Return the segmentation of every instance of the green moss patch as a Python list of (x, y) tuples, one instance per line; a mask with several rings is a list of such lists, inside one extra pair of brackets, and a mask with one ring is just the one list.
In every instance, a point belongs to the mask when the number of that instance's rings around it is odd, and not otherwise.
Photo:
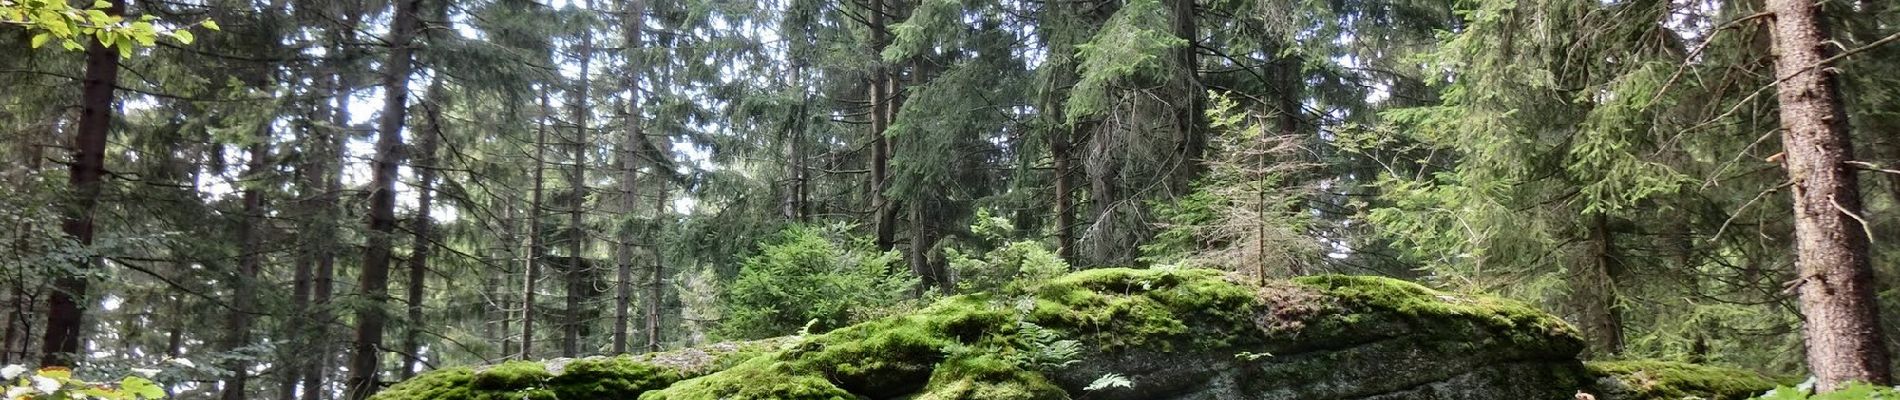
[(1255, 288), (1231, 282), (1219, 271), (1204, 269), (1181, 270), (1108, 268), (1078, 272), (1053, 280), (1034, 291), (1034, 307), (1029, 319), (1044, 326), (1075, 332), (1078, 339), (1106, 350), (1152, 345), (1167, 349), (1182, 341), (1204, 348), (1236, 345), (1235, 339), (1249, 338), (1257, 297)]
[(1067, 399), (1067, 394), (1041, 374), (1025, 370), (996, 356), (983, 355), (957, 359), (940, 365), (916, 400), (1018, 400)]
[(1777, 388), (1757, 399), (1764, 400), (1893, 400), (1900, 399), (1900, 389), (1862, 383), (1852, 383), (1837, 390), (1822, 394), (1811, 394), (1798, 388), (1783, 386)]
[(1322, 321), (1319, 332), (1303, 332), (1309, 335), (1350, 335), (1355, 332), (1377, 332), (1394, 330), (1391, 324), (1404, 325), (1410, 331), (1442, 334), (1450, 338), (1498, 338), (1517, 346), (1538, 349), (1554, 347), (1581, 349), (1575, 329), (1560, 319), (1524, 303), (1496, 297), (1442, 292), (1411, 282), (1385, 277), (1328, 275), (1294, 278), (1295, 284), (1314, 289), (1332, 299), (1349, 313)]
[(523, 400), (635, 398), (647, 392), (668, 387), (681, 380), (717, 371), (759, 355), (782, 344), (783, 340), (724, 343), (698, 348), (650, 354), (553, 360), (547, 362), (513, 361), (482, 368), (457, 367), (428, 372), (384, 390), (372, 398), (379, 400)]
[(1734, 369), (1675, 362), (1647, 360), (1593, 362), (1586, 364), (1589, 371), (1601, 379), (1612, 379), (1628, 393), (1624, 397), (1638, 399), (1670, 399), (1697, 398), (1715, 400), (1746, 399), (1763, 393), (1775, 387), (1775, 382), (1757, 373)]

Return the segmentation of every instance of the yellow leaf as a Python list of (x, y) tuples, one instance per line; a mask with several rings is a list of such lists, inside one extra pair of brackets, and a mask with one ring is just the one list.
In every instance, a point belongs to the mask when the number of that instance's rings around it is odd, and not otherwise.
[(61, 380), (69, 380), (72, 374), (71, 370), (63, 367), (49, 367), (38, 370), (37, 375), (39, 376)]

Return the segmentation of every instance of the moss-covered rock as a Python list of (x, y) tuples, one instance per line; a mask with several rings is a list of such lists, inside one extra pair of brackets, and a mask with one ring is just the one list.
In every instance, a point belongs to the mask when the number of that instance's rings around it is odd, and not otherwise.
[[(1582, 345), (1568, 324), (1524, 304), (1496, 298), (1448, 293), (1393, 279), (1337, 276), (1307, 277), (1262, 286), (1235, 282), (1217, 270), (1101, 269), (1073, 273), (1018, 292), (950, 297), (920, 311), (808, 336), (651, 355), (503, 364), (483, 369), (452, 369), (428, 373), (379, 395), (379, 399), (570, 399), (635, 398), (647, 400), (775, 399), (989, 399), (1018, 400), (1078, 398), (1103, 399), (1565, 399), (1579, 390), (1599, 392), (1599, 382), (1656, 391), (1628, 393), (1696, 393), (1706, 387), (1738, 388), (1755, 382), (1701, 382), (1673, 375), (1668, 385), (1630, 385), (1616, 363), (1587, 368), (1576, 357)], [(1133, 385), (1094, 385), (1107, 376), (1123, 376)]]
[(1619, 399), (1677, 399), (1736, 400), (1752, 398), (1773, 389), (1776, 383), (1765, 376), (1747, 371), (1677, 362), (1645, 360), (1588, 362), (1589, 371), (1598, 379), (1598, 386), (1604, 397)]
[(372, 397), (377, 400), (509, 400), (593, 399), (636, 398), (645, 392), (668, 387), (681, 380), (715, 372), (786, 344), (788, 339), (779, 338), (757, 341), (725, 343), (703, 347), (651, 354), (550, 360), (542, 362), (514, 361), (480, 368), (458, 367), (433, 371), (393, 386)]

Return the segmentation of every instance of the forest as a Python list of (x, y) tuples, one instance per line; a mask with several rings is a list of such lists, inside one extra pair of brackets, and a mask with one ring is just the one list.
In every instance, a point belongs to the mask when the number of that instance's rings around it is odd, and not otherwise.
[[(1880, 0), (100, 0), (0, 0), (0, 367), (7, 398), (349, 399), (602, 398), (682, 399), (1539, 398), (1521, 391), (1484, 394), (1442, 376), (1396, 391), (1186, 396), (1172, 384), (1190, 373), (1248, 382), (1278, 375), (1290, 388), (1381, 368), (1313, 363), (1302, 355), (1419, 329), (1466, 350), (1414, 361), (1444, 371), (1459, 353), (1560, 360), (1563, 372), (1663, 365), (1690, 381), (1742, 375), (1769, 385), (1737, 396), (1889, 396), (1900, 325), (1900, 73), (1900, 3)], [(628, 375), (589, 381), (594, 393), (560, 385), (614, 368), (666, 379), (652, 388)], [(1629, 398), (1555, 374), (1578, 399)], [(1218, 369), (1177, 358), (1182, 347), (1217, 352)], [(659, 363), (683, 354), (717, 359), (705, 368)], [(1150, 371), (1102, 360), (1127, 358), (1176, 364)], [(427, 382), (470, 386), (458, 395), (416, 391)]]

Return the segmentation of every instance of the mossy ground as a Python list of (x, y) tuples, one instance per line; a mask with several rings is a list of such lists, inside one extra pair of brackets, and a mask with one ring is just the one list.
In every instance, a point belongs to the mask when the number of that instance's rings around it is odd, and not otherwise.
[(1893, 400), (1900, 399), (1900, 388), (1880, 386), (1861, 383), (1853, 383), (1835, 391), (1823, 394), (1810, 394), (1793, 387), (1784, 386), (1776, 388), (1771, 392), (1757, 399), (1764, 400)]

